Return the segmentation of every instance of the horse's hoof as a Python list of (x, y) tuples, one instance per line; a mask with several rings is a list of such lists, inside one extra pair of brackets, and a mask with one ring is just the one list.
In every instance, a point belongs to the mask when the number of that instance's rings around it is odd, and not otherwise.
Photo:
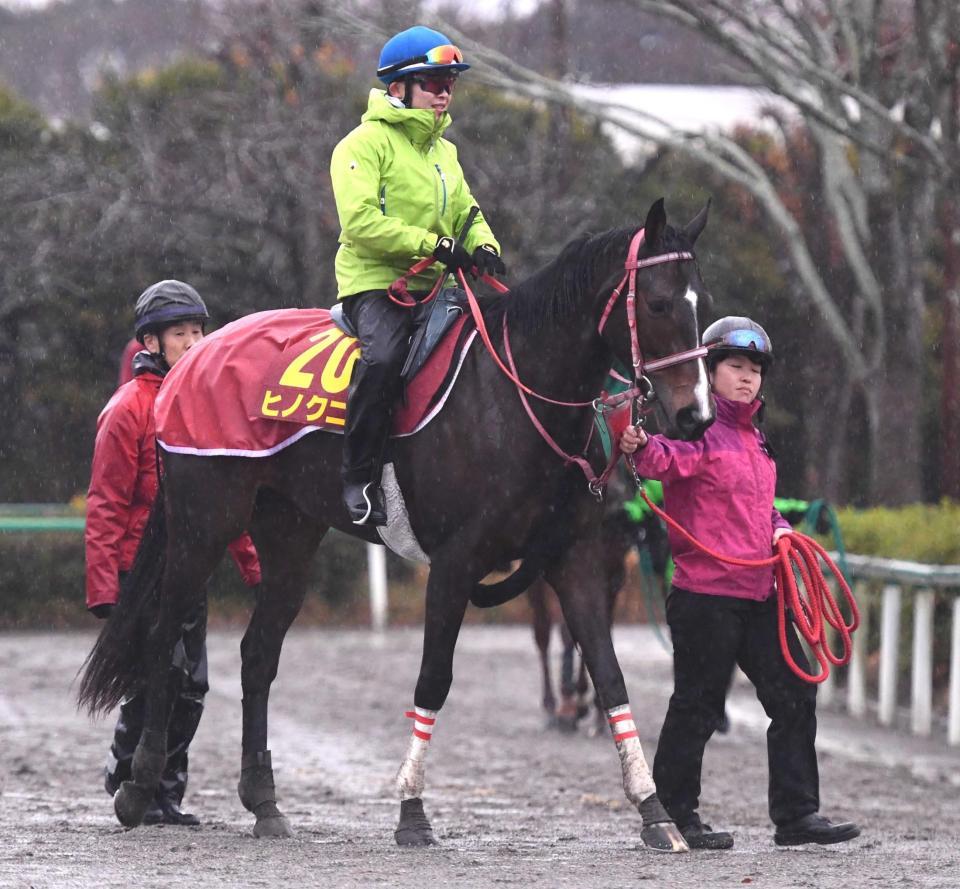
[(431, 825), (424, 812), (421, 798), (401, 801), (401, 815), (395, 834), (396, 843), (400, 846), (417, 847), (439, 845), (433, 833)]
[(294, 836), (293, 830), (288, 820), (285, 816), (279, 814), (277, 815), (258, 819), (253, 829), (253, 835), (257, 838), (289, 838)]
[(559, 715), (557, 718), (557, 727), (560, 732), (564, 734), (572, 734), (577, 732), (578, 726), (578, 719), (576, 715)]
[(644, 826), (641, 831), (641, 838), (646, 847), (654, 851), (670, 853), (688, 852), (689, 848), (678, 828), (673, 822), (662, 822)]
[(133, 828), (139, 826), (143, 821), (145, 814), (153, 802), (155, 795), (155, 790), (145, 788), (132, 781), (124, 781), (114, 796), (114, 805), (115, 813), (121, 825), (127, 828)]

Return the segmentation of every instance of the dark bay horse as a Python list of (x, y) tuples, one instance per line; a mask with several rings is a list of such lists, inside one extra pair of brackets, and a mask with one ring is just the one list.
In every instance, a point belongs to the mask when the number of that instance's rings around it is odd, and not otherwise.
[[(396, 840), (404, 846), (435, 843), (422, 803), (429, 738), (451, 685), (454, 649), (466, 607), (491, 569), (536, 551), (561, 604), (563, 616), (581, 650), (613, 729), (627, 796), (642, 814), (641, 837), (650, 848), (685, 852), (685, 842), (659, 803), (631, 715), (623, 677), (613, 648), (600, 566), (602, 510), (576, 469), (560, 458), (525, 413), (516, 387), (482, 348), (471, 348), (443, 412), (415, 436), (393, 440), (391, 456), (415, 535), (430, 560), (421, 666), (413, 700), (414, 729), (396, 780), (402, 806)], [(248, 526), (261, 556), (263, 579), (242, 645), (242, 749), (239, 794), (243, 805), (256, 816), (256, 836), (288, 836), (292, 830), (277, 806), (268, 739), (268, 698), (286, 632), (302, 605), (308, 563), (329, 526), (378, 543), (372, 532), (351, 524), (340, 500), (340, 436), (313, 433), (270, 456), (257, 458), (163, 454), (164, 483), (121, 600), (88, 658), (80, 689), (80, 703), (95, 711), (115, 706), (123, 695), (146, 682), (145, 727), (133, 761), (132, 779), (114, 797), (115, 813), (125, 827), (141, 824), (165, 762), (165, 727), (169, 712), (166, 679), (180, 625), (205, 597), (204, 583), (231, 540)], [(706, 293), (691, 249), (706, 224), (707, 207), (683, 229), (668, 227), (662, 199), (651, 206), (643, 229), (616, 230), (570, 242), (555, 260), (507, 293), (484, 300), (483, 318), (502, 357), (506, 329), (517, 375), (528, 387), (556, 401), (588, 403), (596, 396), (615, 358), (639, 374), (650, 368), (663, 428), (675, 437), (698, 438), (714, 418), (703, 358), (685, 353), (698, 348), (697, 299)], [(532, 412), (556, 445), (570, 455), (585, 448), (594, 410), (533, 401)], [(635, 250), (636, 293), (616, 294), (630, 250)], [(188, 374), (191, 357), (210, 343), (209, 337), (180, 362)], [(229, 325), (217, 347), (229, 348)]]

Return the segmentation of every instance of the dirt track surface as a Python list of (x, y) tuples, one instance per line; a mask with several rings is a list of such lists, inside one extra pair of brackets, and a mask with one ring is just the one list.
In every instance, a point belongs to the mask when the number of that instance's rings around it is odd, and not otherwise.
[[(185, 807), (204, 819), (201, 828), (154, 827), (123, 831), (116, 822), (99, 777), (114, 719), (94, 722), (76, 712), (69, 685), (93, 638), (91, 634), (9, 634), (0, 636), (0, 887), (212, 887), (523, 886), (778, 887), (960, 887), (960, 750), (855, 723), (836, 713), (821, 714), (822, 811), (835, 819), (855, 818), (864, 828), (862, 838), (835, 847), (776, 848), (766, 813), (765, 722), (748, 686), (737, 685), (731, 702), (734, 730), (711, 741), (706, 754), (702, 812), (705, 819), (736, 834), (733, 851), (666, 856), (646, 851), (639, 843), (639, 818), (623, 799), (617, 755), (609, 737), (563, 736), (547, 728), (540, 712), (537, 662), (529, 629), (521, 627), (468, 627), (460, 637), (452, 694), (438, 721), (428, 763), (425, 803), (442, 847), (417, 851), (396, 848), (392, 835), (399, 809), (392, 786), (411, 728), (402, 713), (411, 703), (420, 655), (420, 632), (396, 629), (379, 638), (365, 631), (293, 631), (287, 641), (272, 699), (271, 745), (281, 806), (298, 832), (293, 840), (254, 840), (251, 819), (236, 798), (240, 736), (239, 633), (214, 633), (210, 639), (211, 695), (192, 752), (191, 783)], [(646, 627), (619, 628), (616, 642), (647, 757), (651, 760), (669, 692), (670, 662)]]

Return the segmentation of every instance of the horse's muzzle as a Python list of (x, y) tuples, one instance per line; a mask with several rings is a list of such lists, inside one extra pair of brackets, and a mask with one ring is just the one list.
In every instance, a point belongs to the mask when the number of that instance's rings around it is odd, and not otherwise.
[(687, 406), (676, 412), (676, 426), (681, 438), (688, 441), (700, 439), (714, 421), (715, 415), (713, 411), (704, 414), (697, 406)]

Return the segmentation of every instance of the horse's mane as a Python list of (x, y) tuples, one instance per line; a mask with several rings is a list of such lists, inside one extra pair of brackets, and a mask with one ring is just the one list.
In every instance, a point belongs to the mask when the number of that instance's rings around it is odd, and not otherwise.
[[(612, 265), (625, 260), (627, 247), (637, 228), (616, 228), (597, 234), (587, 234), (567, 243), (557, 257), (511, 288), (509, 293), (484, 299), (484, 317), (491, 332), (499, 332), (503, 315), (507, 314), (511, 330), (534, 332), (564, 319), (582, 310), (582, 301), (586, 290), (599, 286), (598, 275), (608, 275)], [(688, 248), (681, 235), (668, 225), (663, 235), (663, 248), (666, 252)]]

